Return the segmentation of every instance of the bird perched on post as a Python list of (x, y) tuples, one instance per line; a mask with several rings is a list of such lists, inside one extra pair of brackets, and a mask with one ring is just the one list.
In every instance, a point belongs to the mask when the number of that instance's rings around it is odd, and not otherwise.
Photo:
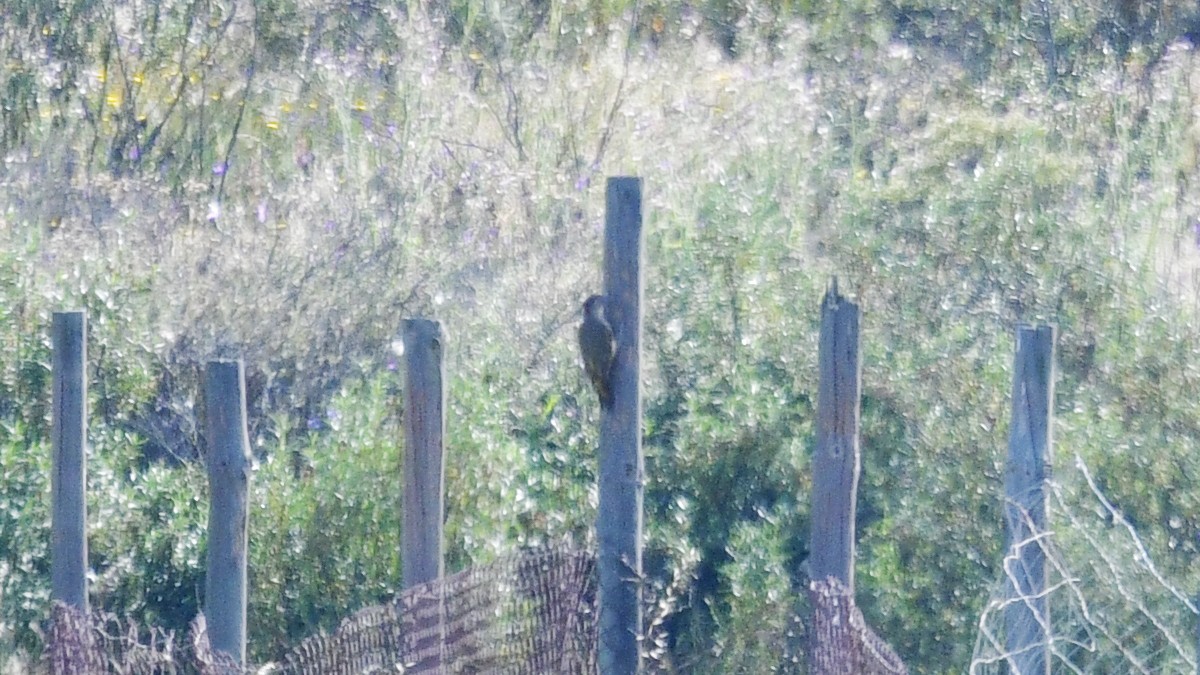
[(586, 300), (583, 306), (583, 320), (579, 327), (578, 334), (580, 346), (586, 372), (590, 379), (603, 409), (611, 409), (613, 402), (610, 379), (611, 370), (615, 355), (616, 345), (612, 329), (606, 317), (606, 300), (604, 296), (594, 295)]

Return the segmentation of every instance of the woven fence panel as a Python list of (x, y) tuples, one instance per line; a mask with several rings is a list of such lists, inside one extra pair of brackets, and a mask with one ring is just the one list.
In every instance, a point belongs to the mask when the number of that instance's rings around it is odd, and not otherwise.
[(824, 580), (811, 582), (809, 595), (813, 605), (813, 616), (810, 628), (810, 672), (814, 675), (907, 675), (907, 668), (894, 650), (865, 623), (861, 612), (855, 604), (852, 593), (837, 579), (830, 577)]
[(596, 669), (594, 556), (555, 548), (521, 553), (410, 589), (388, 604), (366, 608), (347, 618), (333, 634), (309, 637), (289, 653), (273, 671), (293, 675), (346, 675), (377, 672), (432, 673), (490, 673), (520, 675), (526, 673), (593, 673)]
[(193, 622), (190, 642), (178, 643), (173, 632), (154, 628), (146, 628), (108, 613), (98, 612), (89, 615), (60, 602), (55, 602), (47, 634), (47, 645), (41, 663), (41, 670), (57, 675), (241, 675), (244, 671), (226, 655), (212, 653), (202, 615)]
[(306, 638), (279, 662), (244, 670), (223, 654), (214, 654), (209, 643), (203, 614), (193, 622), (189, 639), (180, 643), (172, 632), (143, 627), (110, 614), (98, 613), (89, 616), (58, 602), (53, 609), (40, 671), (66, 675), (240, 675), (245, 672), (297, 675), (359, 675), (371, 673), (489, 673), (520, 675), (527, 673), (594, 673), (596, 669), (596, 599), (595, 560), (593, 554), (559, 549), (541, 549), (517, 554), (406, 591), (390, 603), (364, 608), (345, 619), (334, 633)]

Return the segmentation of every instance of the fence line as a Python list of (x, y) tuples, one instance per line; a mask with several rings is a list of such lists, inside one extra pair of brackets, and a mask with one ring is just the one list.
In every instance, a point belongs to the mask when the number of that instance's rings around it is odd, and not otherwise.
[[(442, 476), (445, 397), (441, 330), (434, 321), (406, 321), (406, 461), (413, 460), (405, 479), (406, 512), (404, 556), (406, 589), (392, 602), (358, 610), (333, 633), (306, 638), (267, 672), (332, 675), (380, 671), (538, 673), (635, 673), (642, 667), (642, 475), (639, 355), (641, 334), (641, 182), (634, 177), (609, 180), (604, 287), (617, 349), (610, 375), (614, 404), (601, 412), (599, 554), (557, 549), (526, 551), (443, 578), (441, 567)], [(1073, 503), (1097, 499), (1113, 521), (1120, 520), (1079, 461), (1084, 484), (1070, 501), (1049, 474), (1056, 329), (1021, 327), (1017, 331), (1005, 504), (1009, 551), (1004, 560), (1003, 594), (985, 608), (972, 673), (999, 667), (1021, 673), (1047, 673), (1053, 665), (1074, 672), (1151, 672), (1158, 663), (1195, 667), (1194, 645), (1159, 606), (1147, 603), (1127, 580), (1137, 576), (1142, 587), (1156, 592), (1168, 587), (1130, 527), (1132, 542), (1092, 532)], [(196, 619), (189, 644), (181, 647), (172, 634), (125, 624), (108, 615), (86, 613), (86, 586), (80, 602), (77, 579), (66, 583), (66, 563), (78, 557), (76, 544), (60, 553), (58, 545), (83, 517), (76, 509), (59, 515), (59, 496), (70, 506), (66, 487), (83, 484), (83, 464), (71, 464), (84, 410), (75, 402), (85, 390), (82, 312), (55, 314), (54, 599), (53, 615), (43, 664), (55, 673), (241, 673), (245, 647), (246, 455), (244, 391), (237, 363), (234, 394), (205, 394), (213, 502), (206, 609), (210, 611), (216, 658), (203, 617)], [(822, 302), (816, 454), (813, 459), (809, 671), (821, 675), (907, 672), (900, 657), (867, 626), (854, 601), (855, 504), (859, 466), (859, 414), (861, 379), (858, 306), (838, 294), (835, 281)], [(1127, 627), (1102, 619), (1080, 570), (1113, 580), (1123, 614), (1152, 627), (1165, 647), (1149, 656), (1137, 653), (1120, 642)], [(224, 549), (244, 556), (226, 578), (212, 559), (221, 538), (211, 534), (214, 524), (231, 530)], [(1066, 538), (1052, 529), (1051, 513), (1075, 528), (1073, 545), (1084, 548), (1086, 565), (1082, 568), (1059, 548)], [(241, 506), (221, 516), (215, 506), (221, 492), (241, 490)], [(1196, 607), (1177, 589), (1164, 599), (1194, 615)], [(1065, 596), (1063, 617), (1050, 614), (1050, 599)], [(1123, 563), (1107, 549), (1132, 546), (1129, 563)], [(221, 603), (213, 602), (222, 591), (234, 589), (240, 577), (241, 589)], [(66, 337), (66, 317), (72, 318), (78, 349)], [(221, 461), (233, 472), (218, 476), (211, 464)], [(1115, 655), (1092, 656), (1109, 642)], [(232, 364), (210, 364), (210, 376)]]
[(281, 675), (358, 675), (367, 673), (402, 672), (413, 674), (451, 672), (522, 675), (595, 673), (597, 667), (595, 555), (560, 547), (524, 551), (407, 589), (389, 603), (363, 608), (345, 619), (335, 632), (308, 637), (277, 662), (245, 670), (229, 654), (212, 650), (204, 615), (196, 617), (186, 643), (171, 631), (141, 627), (100, 611), (90, 615), (59, 601), (54, 605), (42, 664), (50, 673), (80, 675), (119, 673), (123, 675), (275, 673)]

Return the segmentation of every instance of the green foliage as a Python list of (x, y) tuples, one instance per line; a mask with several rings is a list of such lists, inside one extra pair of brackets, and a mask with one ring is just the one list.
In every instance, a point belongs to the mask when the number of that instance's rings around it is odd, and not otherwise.
[(208, 357), (241, 354), (246, 360), (256, 468), (251, 521), (251, 656), (262, 661), (399, 586), (400, 375), (394, 346), (401, 317), (423, 314), (444, 322), (449, 388), (446, 533), (450, 571), (547, 540), (592, 544), (597, 406), (578, 370), (573, 331), (579, 301), (595, 290), (605, 174), (645, 176), (647, 282), (645, 344), (647, 567), (655, 659), (692, 672), (791, 672), (804, 596), (819, 297), (834, 273), (864, 307), (863, 471), (859, 507), (858, 597), (869, 621), (918, 672), (963, 671), (1002, 556), (1001, 489), (1014, 322), (1053, 321), (1061, 328), (1056, 439), (1061, 456), (1082, 455), (1173, 580), (1192, 588), (1197, 541), (1197, 333), (1193, 252), (1198, 147), (1190, 51), (1168, 45), (1197, 19), (1183, 3), (1054, 3), (1051, 19), (1024, 6), (947, 7), (935, 2), (657, 2), (435, 3), (419, 9), (287, 0), (240, 8), (179, 1), (132, 7), (78, 2), (66, 9), (18, 0), (0, 31), (6, 54), (0, 218), (5, 219), (0, 266), (0, 650), (36, 648), (47, 592), (49, 312), (69, 305), (87, 309), (91, 328), (91, 524), (96, 606), (179, 629), (202, 607), (206, 480), (197, 458), (197, 367)]
[(256, 663), (277, 657), (288, 647), (321, 630), (331, 631), (349, 610), (381, 602), (396, 592), (400, 585), (399, 535), (400, 525), (398, 503), (401, 474), (395, 396), (396, 374), (386, 372), (334, 397), (320, 417), (305, 422), (312, 430), (306, 440), (279, 443), (263, 450), (265, 456), (252, 477), (250, 575), (251, 657)]
[[(50, 518), (48, 501), (43, 478), (49, 476), (49, 444), (29, 445), (19, 441), (9, 440), (0, 445), (0, 472), (5, 488), (0, 494), (0, 563), (0, 593), (4, 601), (4, 613), (0, 623), (5, 630), (4, 642), (28, 650), (36, 646), (36, 623), (44, 613), (49, 601), (49, 540), (44, 533), (48, 531)], [(4, 430), (10, 436), (22, 430), (10, 427)]]

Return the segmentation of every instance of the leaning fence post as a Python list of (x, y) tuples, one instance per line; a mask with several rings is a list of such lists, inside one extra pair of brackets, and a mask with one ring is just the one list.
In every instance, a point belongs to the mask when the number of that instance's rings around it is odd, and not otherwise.
[(1009, 598), (1005, 613), (1008, 662), (1011, 669), (1023, 675), (1049, 674), (1050, 670), (1049, 647), (1049, 607), (1046, 595), (1047, 571), (1041, 537), (1046, 533), (1046, 484), (1051, 459), (1054, 364), (1056, 328), (1047, 324), (1035, 327), (1022, 325), (1017, 328), (1012, 397), (1012, 414), (1005, 479), (1005, 512), (1009, 552), (1005, 559)]
[(85, 445), (86, 441), (86, 320), (83, 311), (54, 312), (52, 323), (53, 429), (51, 490), (52, 494), (52, 532), (51, 565), (52, 597), (86, 613), (88, 609), (86, 573), (87, 566), (86, 517), (85, 485), (86, 481)]
[(240, 665), (245, 664), (246, 630), (249, 475), (251, 468), (246, 420), (245, 390), (242, 361), (211, 361), (206, 366), (204, 396), (208, 445), (207, 466), (210, 489), (205, 614), (211, 646), (215, 652), (225, 652)]
[(616, 352), (610, 375), (613, 403), (611, 409), (602, 411), (599, 447), (599, 492), (597, 527), (599, 550), (599, 662), (601, 675), (626, 675), (640, 671), (641, 601), (644, 460), (641, 439), (640, 354), (643, 286), (642, 259), (642, 179), (634, 177), (609, 177), (606, 190), (605, 273), (606, 316), (615, 336)]
[(860, 313), (857, 304), (838, 294), (836, 278), (822, 301), (819, 352), (819, 383), (816, 444), (813, 462), (813, 476), (809, 566), (812, 579), (823, 580), (831, 576), (839, 580), (854, 597), (855, 505), (860, 466), (859, 436), (861, 369), (859, 334)]
[(408, 588), (441, 578), (443, 571), (443, 549), (445, 393), (444, 384), (443, 338), (439, 322), (425, 319), (407, 319), (403, 325), (403, 343), (406, 364), (404, 410), (405, 447), (403, 463), (402, 565), (403, 586)]

